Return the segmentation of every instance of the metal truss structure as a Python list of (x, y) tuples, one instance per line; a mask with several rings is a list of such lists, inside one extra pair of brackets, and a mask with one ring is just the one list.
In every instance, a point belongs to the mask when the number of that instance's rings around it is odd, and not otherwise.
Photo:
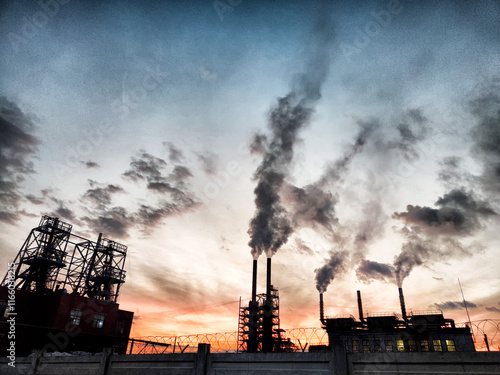
[[(239, 341), (239, 332), (224, 332), (222, 333), (216, 333), (180, 336), (150, 336), (139, 338), (144, 341), (170, 345), (161, 353), (167, 353), (196, 352), (198, 343), (207, 343), (211, 345), (211, 352), (223, 352), (227, 353), (246, 352)], [(328, 335), (325, 329), (316, 327), (308, 328), (297, 328), (286, 330), (280, 330), (282, 339), (287, 340), (294, 344), (293, 351), (306, 351), (309, 346), (314, 345), (328, 345)], [(496, 351), (500, 351), (500, 319), (487, 319), (470, 322), (476, 338), (475, 346), (477, 351), (485, 351), (487, 349), (484, 339), (484, 334), (487, 333), (490, 350)], [(150, 348), (145, 347), (141, 353), (138, 353), (139, 349), (134, 349), (133, 353), (139, 354), (155, 354), (158, 349)]]
[[(100, 233), (97, 242), (92, 241), (71, 233), (72, 225), (61, 221), (57, 218), (43, 216), (38, 226), (31, 231), (13, 262), (16, 266), (15, 277), (15, 289), (45, 294), (56, 292), (65, 292), (102, 300), (117, 302), (120, 287), (125, 281), (125, 264), (127, 247), (114, 241), (104, 238)], [(11, 282), (8, 272), (3, 280), (1, 285), (6, 285)]]

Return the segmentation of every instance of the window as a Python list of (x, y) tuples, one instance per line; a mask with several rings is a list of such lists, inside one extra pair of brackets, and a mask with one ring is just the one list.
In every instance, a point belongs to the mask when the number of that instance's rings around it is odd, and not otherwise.
[(367, 340), (363, 340), (363, 352), (368, 353), (370, 352), (370, 342)]
[(116, 334), (122, 335), (124, 334), (126, 330), (127, 322), (125, 321), (118, 321), (116, 327)]
[(95, 314), (93, 323), (92, 327), (97, 328), (103, 328), (105, 317), (105, 315), (103, 314)]
[(75, 309), (73, 309), (72, 311), (71, 309), (69, 323), (76, 326), (80, 325), (82, 315), (82, 311)]
[(428, 352), (429, 350), (429, 345), (427, 340), (421, 340), (420, 344), (421, 348), (421, 351), (424, 352)]
[(374, 340), (374, 352), (382, 352), (380, 341), (381, 340)]
[(393, 345), (392, 340), (385, 340), (385, 351), (388, 352), (392, 352), (393, 350)]
[(439, 340), (433, 340), (433, 345), (434, 351), (438, 352), (442, 351), (441, 341)]
[(402, 340), (396, 340), (397, 347), (397, 351), (401, 351), (401, 352), (405, 351), (404, 345), (404, 341)]
[(456, 350), (455, 347), (454, 340), (446, 340), (446, 342), (447, 350), (451, 352), (451, 351), (455, 351)]
[(358, 351), (359, 353), (359, 341), (357, 340), (353, 340), (352, 344), (353, 350), (353, 352), (357, 353)]
[(408, 343), (409, 347), (409, 351), (412, 352), (413, 352), (417, 351), (416, 342), (415, 340), (409, 340)]

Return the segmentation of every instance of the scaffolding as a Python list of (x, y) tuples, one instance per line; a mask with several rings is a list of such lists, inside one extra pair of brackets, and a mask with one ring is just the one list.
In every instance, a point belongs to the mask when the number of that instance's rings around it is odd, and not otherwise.
[[(43, 216), (38, 226), (32, 230), (15, 258), (14, 263), (16, 268), (14, 279), (15, 289), (45, 294), (55, 292), (65, 292), (96, 299), (117, 302), (120, 287), (125, 281), (126, 274), (124, 270), (127, 250), (127, 246), (123, 245), (99, 235), (97, 242), (92, 241), (72, 233), (72, 225), (61, 221), (57, 218), (47, 216)], [(5, 286), (12, 281), (8, 271), (1, 284)]]
[(239, 313), (238, 336), (238, 345), (237, 350), (243, 352), (248, 352), (251, 344), (251, 333), (255, 331), (256, 339), (256, 352), (272, 352), (295, 351), (294, 344), (288, 339), (284, 338), (285, 331), (280, 329), (279, 306), (279, 294), (277, 289), (271, 287), (271, 299), (267, 301), (267, 296), (265, 293), (256, 295), (255, 315), (252, 318), (252, 302), (250, 301), (248, 306), (240, 306)]

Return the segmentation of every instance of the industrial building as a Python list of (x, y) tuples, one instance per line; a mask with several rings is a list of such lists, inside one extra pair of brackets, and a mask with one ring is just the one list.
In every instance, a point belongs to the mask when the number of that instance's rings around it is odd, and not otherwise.
[[(474, 352), (475, 348), (470, 327), (457, 327), (452, 319), (445, 319), (441, 311), (415, 311), (408, 315), (406, 311), (405, 302), (402, 288), (399, 288), (399, 295), (401, 310), (401, 316), (395, 313), (376, 313), (364, 315), (363, 311), (360, 291), (357, 292), (357, 296), (359, 320), (355, 319), (352, 315), (331, 317), (324, 317), (324, 309), (323, 294), (320, 292), (320, 321), (328, 333), (330, 349), (339, 348), (347, 353), (428, 352)], [(322, 350), (324, 347), (311, 347), (310, 350)]]
[(16, 257), (9, 267), (0, 287), (0, 350), (5, 353), (14, 341), (16, 356), (28, 355), (35, 349), (43, 349), (48, 352), (67, 351), (101, 352), (106, 347), (113, 348), (118, 354), (126, 352), (134, 312), (120, 310), (117, 301), (121, 285), (125, 282), (125, 263), (127, 247), (114, 241), (104, 238), (101, 233), (95, 242), (73, 234), (71, 225), (53, 217), (43, 216), (38, 226), (31, 231)]

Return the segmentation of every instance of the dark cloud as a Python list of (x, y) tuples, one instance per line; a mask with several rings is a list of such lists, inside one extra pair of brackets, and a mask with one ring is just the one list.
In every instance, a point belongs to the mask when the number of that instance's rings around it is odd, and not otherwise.
[(132, 160), (130, 164), (131, 168), (122, 174), (123, 176), (131, 179), (135, 181), (140, 180), (154, 181), (162, 179), (162, 170), (166, 167), (167, 163), (162, 159), (154, 156), (144, 151), (137, 157), (132, 157)]
[(393, 218), (404, 221), (407, 225), (416, 225), (427, 231), (431, 231), (435, 234), (470, 234), (476, 231), (482, 227), (482, 219), (489, 216), (493, 216), (497, 215), (488, 203), (476, 197), (473, 192), (462, 189), (454, 189), (438, 199), (435, 204), (440, 208), (435, 208), (407, 205), (407, 211), (393, 214)]
[(0, 97), (0, 221), (12, 223), (19, 218), (19, 205), (24, 198), (20, 192), (21, 185), (27, 175), (34, 173), (32, 161), (30, 159), (36, 155), (37, 149), (40, 142), (34, 134), (35, 125), (33, 116), (29, 115), (24, 112), (14, 103), (4, 97)]
[(89, 216), (85, 216), (81, 218), (93, 231), (104, 234), (107, 236), (115, 236), (121, 238), (128, 237), (128, 230), (135, 225), (134, 217), (128, 213), (126, 209), (122, 207), (114, 207), (112, 208), (107, 208), (101, 211), (91, 211)]
[(100, 186), (95, 181), (89, 180), (89, 184), (90, 184), (92, 188), (87, 190), (83, 195), (82, 198), (96, 205), (101, 206), (106, 206), (110, 204), (112, 199), (112, 195), (118, 193), (123, 193), (124, 191), (121, 187), (117, 185), (109, 184), (104, 186)]
[[(450, 310), (465, 309), (464, 302), (462, 301), (448, 301), (441, 303), (437, 303), (432, 305), (441, 310)], [(477, 308), (477, 306), (474, 302), (466, 301), (467, 308)]]
[(175, 146), (170, 142), (163, 142), (163, 146), (167, 148), (169, 160), (174, 163), (178, 163), (182, 161), (184, 158), (183, 152)]
[(359, 280), (365, 283), (369, 283), (373, 280), (377, 280), (385, 282), (395, 282), (394, 276), (395, 268), (391, 265), (363, 259), (359, 265), (356, 270), (356, 275)]
[(98, 168), (101, 166), (98, 163), (90, 161), (86, 161), (88, 162), (82, 162), (82, 164), (83, 164), (89, 169)]
[(489, 307), (485, 307), (485, 308), (487, 311), (500, 313), (500, 308), (493, 306), (487, 306)]
[(26, 199), (33, 204), (38, 205), (42, 205), (44, 203), (43, 199), (37, 197), (31, 194), (29, 194), (25, 196)]

